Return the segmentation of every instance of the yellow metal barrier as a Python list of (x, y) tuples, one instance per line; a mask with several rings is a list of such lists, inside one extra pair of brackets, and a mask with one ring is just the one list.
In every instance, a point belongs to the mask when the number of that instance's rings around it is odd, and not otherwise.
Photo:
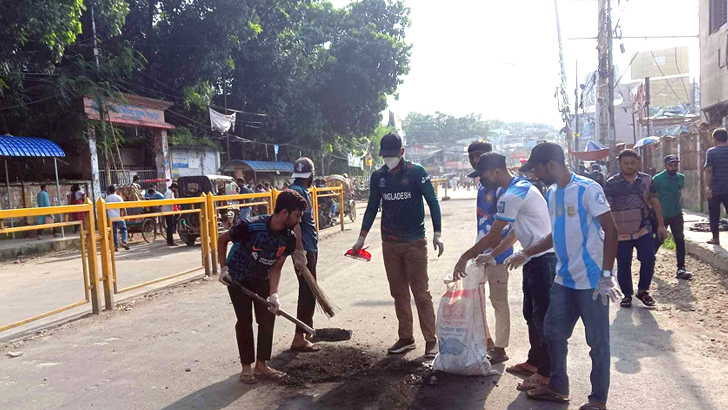
[(339, 211), (341, 232), (345, 229), (344, 226), (344, 189), (340, 186), (335, 187), (313, 187), (309, 190), (312, 194), (312, 205), (317, 233), (320, 229), (320, 225), (318, 207), (319, 198), (334, 197), (339, 197)]
[[(270, 192), (245, 194), (227, 195), (216, 196), (210, 193), (207, 198), (207, 211), (210, 216), (208, 219), (208, 228), (210, 235), (212, 270), (214, 274), (218, 274), (218, 236), (220, 232), (218, 228), (219, 210), (226, 209), (231, 209), (266, 205), (267, 214), (272, 214), (274, 209), (275, 201), (278, 194), (277, 189)], [(253, 200), (253, 202), (232, 204), (230, 202), (245, 200)], [(217, 205), (224, 202), (226, 205)]]
[(432, 178), (431, 181), (434, 187), (436, 195), (436, 198), (439, 198), (439, 185), (444, 183), (445, 185), (445, 196), (447, 196), (447, 179), (445, 178)]
[(96, 233), (92, 202), (88, 199), (85, 204), (77, 205), (50, 207), (13, 209), (9, 210), (0, 210), (0, 220), (11, 218), (23, 218), (27, 217), (76, 213), (83, 213), (84, 221), (76, 221), (52, 223), (0, 229), (0, 233), (11, 233), (69, 226), (79, 226), (79, 236), (81, 240), (81, 257), (83, 277), (83, 282), (85, 299), (60, 308), (19, 321), (10, 324), (0, 325), (0, 332), (57, 314), (86, 304), (91, 302), (93, 314), (100, 314), (99, 300), (100, 296), (98, 270), (96, 255)]
[[(97, 211), (99, 222), (99, 229), (101, 244), (102, 279), (104, 286), (105, 306), (107, 311), (114, 308), (114, 295), (182, 276), (204, 268), (206, 276), (211, 274), (210, 267), (215, 265), (210, 260), (211, 249), (210, 220), (212, 219), (208, 205), (209, 201), (207, 195), (203, 193), (199, 198), (180, 198), (159, 200), (131, 201), (115, 203), (107, 203), (102, 199), (97, 200)], [(199, 237), (201, 242), (201, 266), (190, 269), (119, 289), (117, 285), (117, 274), (115, 254), (113, 243), (112, 223), (115, 222), (133, 219), (153, 218), (170, 215), (187, 215), (194, 214), (199, 215), (200, 227)], [(108, 217), (108, 210), (122, 210), (132, 208), (170, 206), (175, 205), (190, 205), (194, 208), (174, 211), (154, 212), (122, 216), (112, 219)]]

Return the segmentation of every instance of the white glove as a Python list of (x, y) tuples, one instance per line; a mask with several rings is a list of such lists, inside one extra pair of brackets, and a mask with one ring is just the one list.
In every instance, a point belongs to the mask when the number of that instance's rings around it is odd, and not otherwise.
[(274, 293), (269, 296), (267, 300), (273, 305), (267, 308), (272, 314), (276, 314), (279, 310), (281, 305), (280, 304), (279, 298), (277, 293)]
[(617, 286), (612, 275), (611, 277), (602, 277), (599, 281), (597, 286), (593, 294), (593, 300), (597, 301), (597, 296), (602, 295), (602, 304), (607, 305), (609, 300), (616, 302), (623, 298), (623, 294)]
[(231, 280), (231, 278), (228, 271), (228, 268), (229, 267), (225, 266), (221, 268), (221, 269), (219, 277), (219, 282), (225, 285), (226, 286), (230, 286)]
[(365, 238), (366, 237), (360, 236), (352, 248), (356, 254), (362, 249), (364, 245)]
[(505, 266), (510, 270), (516, 269), (516, 268), (520, 267), (530, 261), (530, 257), (526, 256), (522, 250), (508, 257), (504, 262)]
[(296, 271), (300, 272), (306, 265), (307, 263), (306, 253), (307, 252), (302, 249), (296, 249), (293, 254), (292, 257)]
[(467, 276), (466, 269), (468, 261), (467, 257), (462, 256), (461, 257), (456, 264), (454, 268), (453, 275), (453, 280), (457, 281)]
[(443, 254), (444, 250), (444, 244), (441, 240), (441, 233), (439, 232), (435, 232), (433, 236), (433, 244), (434, 250), (438, 250), (439, 247), (438, 257), (439, 257)]
[(490, 266), (495, 266), (496, 264), (495, 260), (492, 254), (490, 253), (486, 253), (478, 256), (474, 260), (477, 266), (482, 266), (486, 268)]

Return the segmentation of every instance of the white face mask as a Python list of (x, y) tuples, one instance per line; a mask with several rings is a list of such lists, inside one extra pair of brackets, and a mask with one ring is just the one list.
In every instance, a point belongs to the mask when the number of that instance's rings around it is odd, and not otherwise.
[(400, 161), (400, 157), (384, 157), (383, 160), (384, 162), (390, 170), (395, 168), (399, 165)]

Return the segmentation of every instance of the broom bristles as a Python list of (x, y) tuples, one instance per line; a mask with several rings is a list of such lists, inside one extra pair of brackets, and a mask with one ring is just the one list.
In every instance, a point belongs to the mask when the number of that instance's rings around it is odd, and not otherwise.
[(316, 300), (318, 305), (327, 317), (332, 318), (339, 309), (323, 291), (318, 284), (316, 278), (314, 278), (308, 268), (304, 266), (301, 273), (312, 292)]

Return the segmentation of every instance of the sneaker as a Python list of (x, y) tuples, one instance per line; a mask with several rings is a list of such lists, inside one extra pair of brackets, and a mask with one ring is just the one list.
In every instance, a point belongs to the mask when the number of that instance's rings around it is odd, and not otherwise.
[(626, 308), (631, 308), (632, 306), (632, 297), (630, 296), (625, 296), (622, 300), (620, 304), (621, 307)]
[(653, 307), (657, 304), (653, 297), (646, 291), (643, 292), (638, 292), (635, 297), (641, 301), (645, 306), (649, 307)]
[(410, 338), (411, 339), (399, 339), (393, 346), (388, 349), (388, 353), (393, 354), (398, 354), (407, 352), (415, 349), (416, 345), (414, 339)]
[(720, 239), (718, 238), (714, 238), (712, 239), (707, 241), (706, 243), (712, 245), (720, 245)]
[(439, 350), (438, 346), (437, 341), (432, 341), (430, 342), (426, 342), (425, 352), (424, 357), (426, 359), (434, 359), (437, 354), (438, 354)]
[(678, 279), (688, 280), (692, 279), (692, 274), (686, 271), (686, 269), (682, 268), (681, 268), (677, 270), (676, 277)]
[(129, 250), (130, 249), (127, 243), (125, 241), (124, 243), (123, 241), (122, 246), (125, 250)]
[(492, 349), (488, 351), (488, 353), (487, 358), (491, 364), (496, 364), (504, 362), (508, 360), (509, 360), (509, 358), (505, 351), (505, 349)]

